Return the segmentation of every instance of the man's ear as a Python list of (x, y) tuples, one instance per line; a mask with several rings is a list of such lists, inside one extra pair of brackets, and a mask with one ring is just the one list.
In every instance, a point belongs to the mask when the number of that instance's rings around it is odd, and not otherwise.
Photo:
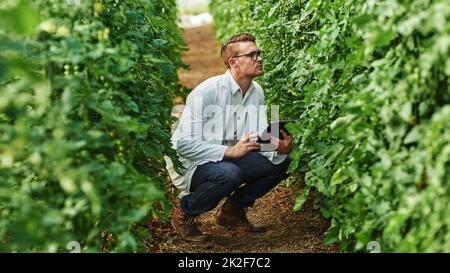
[(232, 67), (236, 67), (237, 65), (237, 59), (235, 58), (229, 58), (228, 61), (229, 66)]

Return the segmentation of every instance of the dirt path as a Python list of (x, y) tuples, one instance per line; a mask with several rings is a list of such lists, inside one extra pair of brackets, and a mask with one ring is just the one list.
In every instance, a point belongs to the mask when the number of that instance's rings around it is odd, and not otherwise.
[(215, 39), (213, 30), (211, 25), (204, 26), (193, 28), (188, 28), (184, 30), (183, 37), (189, 48), (189, 50), (182, 55), (183, 62), (189, 65), (191, 69), (189, 70), (179, 70), (178, 72), (181, 83), (188, 88), (192, 89), (200, 83), (210, 77), (224, 73), (226, 68), (220, 58), (220, 46)]
[[(324, 233), (329, 225), (329, 221), (320, 216), (320, 212), (313, 208), (313, 201), (311, 195), (301, 211), (296, 213), (292, 212), (296, 195), (293, 189), (299, 187), (288, 187), (280, 185), (265, 196), (257, 200), (254, 206), (249, 210), (248, 215), (251, 222), (268, 225), (269, 230), (262, 234), (239, 233), (227, 230), (215, 224), (214, 219), (216, 209), (200, 216), (198, 220), (198, 225), (201, 231), (210, 236), (210, 242), (198, 244), (184, 242), (173, 230), (169, 224), (155, 219), (148, 227), (155, 236), (146, 242), (147, 251), (152, 252), (291, 252), (338, 252), (339, 248), (335, 245), (328, 246), (323, 243)], [(202, 81), (212, 76), (224, 73), (225, 68), (219, 57), (219, 46), (214, 38), (212, 27), (209, 25), (196, 28), (185, 29), (184, 38), (191, 49), (183, 57), (183, 61), (192, 67), (190, 71), (179, 71), (180, 81), (189, 88), (193, 88)]]

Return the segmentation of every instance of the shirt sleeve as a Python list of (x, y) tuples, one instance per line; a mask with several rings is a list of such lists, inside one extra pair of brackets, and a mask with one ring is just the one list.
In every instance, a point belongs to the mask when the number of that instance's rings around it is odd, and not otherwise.
[(223, 159), (225, 152), (228, 147), (224, 145), (210, 143), (203, 140), (203, 127), (205, 120), (205, 118), (202, 112), (203, 106), (203, 100), (208, 100), (198, 92), (188, 96), (185, 108), (180, 121), (179, 129), (173, 139), (174, 146), (180, 156), (193, 161), (207, 161), (216, 162)]

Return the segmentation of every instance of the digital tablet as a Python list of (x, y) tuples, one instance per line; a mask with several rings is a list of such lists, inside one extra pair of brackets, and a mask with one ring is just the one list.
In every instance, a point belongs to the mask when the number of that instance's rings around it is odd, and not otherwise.
[[(282, 129), (289, 135), (290, 135), (289, 131), (285, 128), (285, 125), (289, 123), (295, 122), (295, 120), (282, 120), (278, 121), (275, 121), (271, 122), (268, 126), (258, 138), (256, 142), (265, 144), (270, 143), (270, 140), (272, 136), (279, 138), (281, 140), (285, 139), (284, 138), (280, 130)], [(278, 126), (278, 135), (273, 132), (272, 133), (272, 128), (277, 128)]]

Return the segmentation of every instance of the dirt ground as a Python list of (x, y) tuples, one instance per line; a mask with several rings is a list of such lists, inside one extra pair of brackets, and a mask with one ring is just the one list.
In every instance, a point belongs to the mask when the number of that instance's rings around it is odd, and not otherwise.
[[(324, 234), (330, 225), (329, 221), (321, 216), (319, 211), (313, 208), (313, 199), (311, 195), (300, 212), (293, 212), (293, 207), (295, 203), (295, 199), (299, 194), (298, 190), (294, 191), (299, 185), (295, 183), (296, 187), (289, 187), (280, 185), (263, 197), (257, 200), (255, 204), (248, 212), (248, 217), (251, 222), (268, 226), (268, 232), (258, 234), (240, 233), (228, 230), (215, 224), (215, 215), (217, 208), (212, 211), (202, 215), (198, 219), (198, 225), (200, 230), (209, 236), (210, 240), (206, 243), (189, 243), (182, 240), (173, 230), (170, 224), (159, 220), (153, 220), (148, 224), (148, 228), (153, 234), (153, 238), (146, 242), (147, 252), (210, 252), (231, 253), (235, 252), (244, 253), (262, 252), (270, 253), (338, 252), (340, 248), (336, 245), (327, 245), (323, 244)], [(192, 88), (209, 77), (224, 73), (225, 68), (219, 56), (219, 46), (215, 40), (211, 24), (201, 27), (185, 29), (184, 38), (191, 49), (183, 55), (183, 61), (191, 67), (190, 71), (179, 71), (180, 80), (187, 88)]]

